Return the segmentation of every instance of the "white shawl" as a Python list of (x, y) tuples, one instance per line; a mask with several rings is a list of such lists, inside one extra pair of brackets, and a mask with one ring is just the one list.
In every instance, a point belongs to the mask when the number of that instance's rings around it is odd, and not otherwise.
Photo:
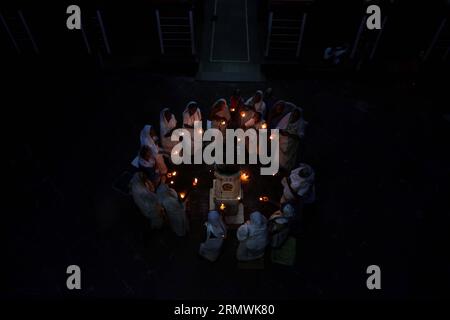
[(168, 109), (170, 108), (164, 108), (160, 113), (160, 132), (161, 140), (164, 138), (166, 134), (176, 127), (177, 123), (177, 122), (174, 115), (172, 113), (170, 119), (168, 122), (165, 116), (165, 112), (170, 110)]

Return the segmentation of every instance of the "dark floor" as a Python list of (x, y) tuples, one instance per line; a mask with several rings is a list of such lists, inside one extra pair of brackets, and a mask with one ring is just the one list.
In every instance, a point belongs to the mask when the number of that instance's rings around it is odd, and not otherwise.
[[(212, 299), (381, 298), (385, 299), (447, 297), (450, 279), (447, 255), (449, 213), (448, 206), (450, 163), (447, 150), (450, 127), (437, 97), (401, 82), (375, 86), (371, 83), (337, 80), (307, 80), (270, 82), (261, 85), (247, 84), (239, 85), (246, 97), (267, 86), (273, 87), (276, 96), (296, 103), (305, 109), (305, 116), (310, 125), (307, 132), (306, 159), (317, 171), (317, 200), (316, 215), (300, 241), (296, 267), (287, 269), (267, 263), (265, 270), (239, 270), (234, 256), (236, 240), (227, 241), (224, 254), (217, 263), (212, 264), (197, 258), (207, 185), (208, 168), (200, 167), (177, 171), (183, 174), (176, 183), (176, 188), (186, 188), (192, 175), (198, 175), (203, 183), (192, 193), (189, 213), (192, 231), (186, 239), (176, 239), (168, 229), (152, 233), (129, 198), (112, 187), (136, 154), (140, 129), (145, 124), (158, 124), (160, 108), (171, 107), (179, 119), (186, 103), (195, 98), (205, 113), (217, 98), (228, 97), (236, 85), (231, 83), (197, 82), (190, 78), (165, 77), (132, 71), (105, 73), (86, 77), (83, 82), (72, 81), (70, 86), (53, 95), (51, 90), (57, 87), (58, 80), (43, 78), (38, 73), (25, 79), (18, 77), (17, 83), (28, 88), (26, 93), (12, 97), (21, 108), (12, 110), (11, 122), (20, 124), (3, 135), (19, 137), (19, 143), (12, 143), (13, 156), (8, 158), (10, 171), (16, 175), (10, 186), (19, 201), (8, 200), (10, 218), (7, 226), (8, 248), (4, 262), (7, 268), (6, 297), (32, 296), (141, 297), (159, 299)], [(78, 294), (65, 290), (66, 266), (76, 264), (82, 268), (83, 289)], [(369, 292), (366, 288), (366, 267), (372, 264), (380, 265), (382, 272), (382, 292)], [(269, 177), (247, 189), (246, 200), (261, 193), (280, 194), (275, 178)]]

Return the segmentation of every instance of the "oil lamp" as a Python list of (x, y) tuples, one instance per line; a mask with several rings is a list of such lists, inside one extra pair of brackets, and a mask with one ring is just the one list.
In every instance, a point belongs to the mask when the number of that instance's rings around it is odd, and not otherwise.
[(242, 172), (240, 178), (242, 182), (248, 182), (249, 178), (249, 176), (246, 172)]

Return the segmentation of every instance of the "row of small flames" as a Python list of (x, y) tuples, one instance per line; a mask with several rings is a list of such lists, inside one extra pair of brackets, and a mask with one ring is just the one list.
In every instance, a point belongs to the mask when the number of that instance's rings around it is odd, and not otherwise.
[[(171, 180), (169, 180), (169, 184), (173, 186), (175, 183), (175, 179), (177, 175), (177, 171), (173, 171), (166, 174), (166, 177)], [(248, 183), (250, 179), (250, 175), (246, 172), (242, 172), (240, 176), (240, 179), (242, 183)], [(193, 177), (192, 185), (194, 188), (198, 186), (199, 180), (197, 177)], [(187, 193), (182, 191), (178, 193), (178, 194), (181, 200), (183, 200), (187, 197)], [(262, 202), (268, 202), (269, 198), (266, 196), (260, 196), (259, 199)], [(221, 203), (219, 207), (222, 211), (226, 209), (225, 203)], [(239, 196), (236, 200), (241, 200)]]

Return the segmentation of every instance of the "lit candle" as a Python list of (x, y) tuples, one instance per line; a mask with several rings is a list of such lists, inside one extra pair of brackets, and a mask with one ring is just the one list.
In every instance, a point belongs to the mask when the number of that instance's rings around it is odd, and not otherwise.
[(241, 200), (241, 197), (239, 196), (238, 195), (237, 200)]
[(265, 124), (262, 124), (262, 129), (267, 129), (267, 124), (263, 123)]
[(179, 194), (181, 199), (184, 199), (186, 195), (184, 192), (180, 192), (180, 194)]
[(242, 172), (240, 178), (242, 182), (247, 182), (249, 179), (249, 175), (247, 173), (243, 172), (243, 174)]
[(195, 186), (198, 184), (198, 179), (196, 178), (194, 178), (192, 185)]
[(170, 181), (170, 184), (173, 185), (174, 183), (174, 181)]
[(230, 108), (230, 110), (231, 112), (235, 112), (235, 108)]
[(226, 207), (224, 203), (221, 203), (220, 207), (218, 208), (221, 210), (225, 210)]
[(270, 199), (266, 196), (260, 196), (259, 199), (261, 202), (268, 202), (269, 200)]
[(176, 176), (177, 172), (175, 170), (172, 174), (172, 176)]
[(246, 113), (245, 112), (241, 112), (241, 116), (243, 119), (246, 115)]
[(222, 121), (221, 124), (224, 125), (227, 123), (224, 121)]

